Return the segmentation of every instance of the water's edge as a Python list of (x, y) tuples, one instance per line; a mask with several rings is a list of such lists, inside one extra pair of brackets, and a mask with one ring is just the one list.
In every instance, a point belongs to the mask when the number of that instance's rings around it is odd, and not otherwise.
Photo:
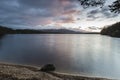
[[(36, 80), (42, 79), (40, 80), (45, 79), (52, 80), (56, 79), (54, 80), (64, 80), (62, 79), (67, 80), (77, 80), (79, 79), (82, 80), (80, 79), (85, 80), (94, 80), (92, 79), (97, 80), (115, 80), (113, 79), (102, 78), (94, 77), (80, 76), (72, 74), (61, 73), (57, 72), (52, 72), (46, 73), (48, 72), (43, 72), (39, 71), (40, 67), (27, 65), (9, 64), (11, 63), (0, 63), (0, 79), (4, 80), (6, 79), (13, 80), (11, 79), (19, 80), (23, 79), (22, 80), (28, 79), (31, 80), (35, 79)], [(37, 76), (38, 74), (39, 76), (39, 77)]]

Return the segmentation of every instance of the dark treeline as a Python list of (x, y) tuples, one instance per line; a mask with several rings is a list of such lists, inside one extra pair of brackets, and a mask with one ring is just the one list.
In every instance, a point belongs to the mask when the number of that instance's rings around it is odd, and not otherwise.
[[(0, 26), (0, 33), (1, 35), (6, 34), (82, 34), (83, 32), (80, 32), (66, 29), (43, 29), (39, 30), (27, 29), (18, 29), (14, 30), (10, 28), (5, 28), (7, 27)], [(86, 34), (98, 34), (95, 32), (84, 32), (85, 35)]]
[(15, 31), (13, 29), (1, 26), (0, 27), (0, 35), (8, 33), (13, 33)]
[(1, 26), (0, 27), (0, 35), (7, 34), (41, 34), (54, 33), (82, 33), (80, 32), (76, 32), (71, 30), (65, 29), (44, 29), (40, 30), (26, 29), (16, 29), (16, 30), (9, 28)]
[(5, 34), (9, 33), (13, 33), (13, 30), (12, 29), (1, 26), (0, 27), (0, 40)]
[(114, 37), (120, 37), (120, 22), (116, 23), (112, 25), (104, 28), (103, 29), (101, 32), (102, 35), (108, 35)]

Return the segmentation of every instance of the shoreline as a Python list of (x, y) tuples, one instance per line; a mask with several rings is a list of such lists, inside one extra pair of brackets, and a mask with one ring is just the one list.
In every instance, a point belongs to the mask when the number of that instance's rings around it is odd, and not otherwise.
[(40, 67), (27, 65), (22, 65), (16, 64), (4, 63), (0, 62), (0, 80), (115, 80), (113, 79), (102, 78), (96, 77), (91, 77), (79, 75), (71, 74), (67, 73), (53, 72), (44, 72), (40, 71)]

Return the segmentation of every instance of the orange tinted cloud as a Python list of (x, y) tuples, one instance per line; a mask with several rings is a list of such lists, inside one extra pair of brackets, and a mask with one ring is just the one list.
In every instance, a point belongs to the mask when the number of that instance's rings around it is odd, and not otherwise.
[(58, 20), (57, 22), (60, 23), (74, 23), (76, 21), (74, 17), (72, 16), (66, 16), (68, 17), (64, 17)]
[(48, 18), (49, 19), (40, 19), (35, 21), (34, 23), (36, 23), (36, 25), (48, 25), (53, 23), (53, 21), (52, 20)]
[(68, 0), (59, 0), (62, 6), (66, 6), (71, 4), (72, 3)]
[(79, 14), (81, 12), (79, 10), (71, 9), (73, 10), (64, 11), (63, 14), (66, 15), (70, 15)]
[(54, 25), (57, 27), (62, 27), (62, 24), (60, 23), (55, 23)]

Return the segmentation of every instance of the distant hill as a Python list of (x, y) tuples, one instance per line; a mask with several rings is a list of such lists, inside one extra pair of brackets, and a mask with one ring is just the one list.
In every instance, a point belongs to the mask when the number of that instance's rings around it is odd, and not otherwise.
[(18, 33), (23, 34), (21, 33), (27, 34), (31, 34), (29, 33), (33, 34), (37, 34), (35, 33), (40, 34), (38, 33), (43, 34), (53, 34), (51, 33), (56, 34), (68, 34), (66, 33), (70, 34), (77, 33), (82, 33), (80, 32), (76, 32), (71, 30), (65, 29), (44, 29), (40, 30), (26, 29), (19, 29), (15, 30), (15, 33)]
[(103, 28), (101, 32), (102, 35), (108, 35), (114, 37), (120, 37), (120, 22), (116, 23), (112, 25), (107, 27), (108, 28)]
[(81, 33), (88, 34), (98, 34), (95, 32), (85, 32), (77, 31), (66, 29), (43, 29), (39, 30), (29, 29), (19, 29), (13, 30), (13, 29), (1, 26), (0, 27), (0, 34), (83, 34)]
[(1, 26), (0, 27), (0, 40), (5, 34), (12, 33), (13, 33), (13, 30), (9, 28)]
[(10, 33), (14, 33), (12, 32), (15, 31), (10, 28), (5, 27), (1, 26), (0, 27), (0, 35), (3, 34)]

